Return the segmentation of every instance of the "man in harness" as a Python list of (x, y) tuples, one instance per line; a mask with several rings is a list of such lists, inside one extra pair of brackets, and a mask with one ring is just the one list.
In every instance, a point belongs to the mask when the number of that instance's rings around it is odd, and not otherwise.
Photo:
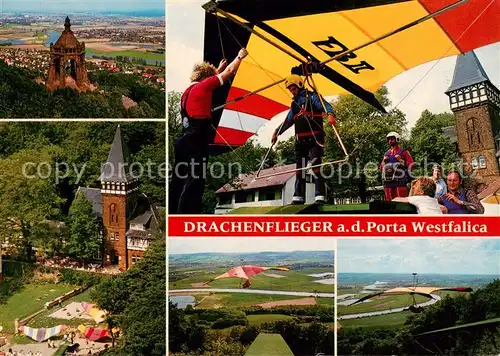
[[(299, 170), (306, 166), (309, 158), (312, 166), (321, 165), (324, 149), (324, 141), (325, 133), (323, 127), (323, 118), (327, 116), (330, 124), (335, 125), (335, 119), (332, 106), (323, 99), (316, 93), (311, 92), (304, 87), (304, 83), (302, 79), (299, 75), (293, 74), (286, 78), (285, 84), (287, 88), (293, 95), (293, 101), (289, 112), (284, 122), (273, 132), (272, 141), (273, 145), (277, 140), (278, 136), (294, 125), (295, 127), (295, 138), (296, 176), (295, 189), (292, 204), (305, 204), (306, 179), (305, 178), (306, 170)], [(326, 188), (325, 181), (321, 173), (321, 167), (317, 167), (312, 169), (315, 176), (315, 202), (319, 204), (324, 204), (326, 200)], [(325, 112), (322, 101), (326, 108)]]
[(391, 201), (396, 198), (401, 197), (408, 197), (408, 192), (407, 185), (409, 181), (409, 171), (414, 162), (411, 155), (407, 149), (403, 149), (400, 145), (401, 136), (396, 132), (390, 132), (386, 137), (389, 148), (385, 153), (383, 160), (380, 165), (380, 169), (382, 172), (382, 179), (384, 187), (386, 201)]
[(169, 214), (200, 214), (202, 209), (202, 199), (205, 183), (206, 165), (208, 164), (209, 144), (213, 142), (215, 131), (211, 121), (212, 93), (235, 75), (241, 62), (248, 54), (247, 50), (242, 48), (229, 66), (224, 58), (218, 68), (207, 62), (195, 65), (194, 69), (191, 75), (191, 85), (186, 89), (181, 98), (181, 111), (183, 126), (182, 136), (175, 143), (175, 161), (172, 178), (169, 189)]

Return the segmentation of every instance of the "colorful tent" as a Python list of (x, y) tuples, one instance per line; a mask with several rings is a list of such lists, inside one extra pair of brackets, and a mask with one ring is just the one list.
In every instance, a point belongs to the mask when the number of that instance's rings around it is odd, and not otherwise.
[(401, 294), (416, 295), (421, 295), (433, 299), (432, 293), (443, 291), (469, 292), (472, 292), (472, 288), (468, 287), (443, 288), (437, 287), (398, 287), (389, 290), (378, 292), (371, 294), (359, 299), (350, 305), (360, 303), (368, 299), (381, 295), (397, 295)]
[[(497, 17), (500, 12), (500, 2), (493, 0), (386, 0), (348, 1), (272, 0), (218, 0), (206, 4), (204, 48), (204, 59), (217, 65), (222, 57), (233, 59), (241, 47), (247, 48), (250, 54), (244, 59), (232, 84), (217, 91), (214, 97), (214, 106), (219, 106), (276, 82), (290, 74), (291, 68), (309, 62), (324, 62), (335, 57), (316, 74), (312, 75), (320, 93), (325, 96), (351, 93), (382, 111), (384, 107), (378, 102), (373, 93), (392, 78), (409, 69), (430, 61), (467, 52), (479, 47), (498, 42), (500, 38), (500, 25)], [(214, 143), (218, 145), (241, 146), (274, 116), (289, 109), (292, 99), (290, 93), (282, 85), (275, 85), (213, 112), (212, 119), (218, 130)], [(434, 17), (428, 16), (455, 3), (459, 4), (442, 12)], [(370, 42), (375, 42), (346, 55), (341, 54)], [(381, 40), (375, 40), (391, 32), (397, 32)], [(411, 22), (416, 25), (408, 27)]]
[(83, 325), (78, 325), (78, 330), (87, 338), (92, 341), (97, 341), (103, 338), (108, 337), (112, 337), (107, 329), (87, 327)]
[(88, 315), (89, 315), (93, 318), (96, 323), (100, 323), (105, 321), (106, 316), (105, 312), (95, 307), (94, 304), (90, 304), (85, 302), (82, 302), (82, 307)]
[(38, 342), (42, 342), (52, 337), (57, 335), (63, 331), (67, 327), (64, 325), (60, 325), (50, 328), (32, 328), (27, 326), (23, 326), (19, 327), (19, 331), (21, 332), (30, 338)]

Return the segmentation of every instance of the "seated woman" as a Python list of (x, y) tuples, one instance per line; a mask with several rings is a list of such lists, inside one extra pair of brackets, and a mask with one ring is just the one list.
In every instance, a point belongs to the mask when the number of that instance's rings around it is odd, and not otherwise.
[(410, 197), (399, 197), (392, 200), (392, 201), (409, 203), (416, 206), (418, 214), (427, 215), (440, 215), (446, 212), (446, 208), (440, 206), (437, 199), (435, 198), (436, 188), (436, 184), (432, 178), (421, 177), (411, 182)]

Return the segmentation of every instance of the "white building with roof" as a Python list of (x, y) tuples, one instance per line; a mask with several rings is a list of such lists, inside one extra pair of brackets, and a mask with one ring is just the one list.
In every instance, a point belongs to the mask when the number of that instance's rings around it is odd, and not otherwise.
[[(291, 204), (295, 189), (295, 164), (281, 166), (265, 169), (261, 171), (257, 179), (254, 174), (240, 174), (236, 180), (226, 184), (216, 191), (218, 202), (215, 210), (215, 214), (224, 214), (236, 208), (245, 207), (282, 206)], [(315, 197), (315, 190), (314, 177), (309, 171), (306, 175), (306, 190), (305, 203), (310, 204), (314, 203)], [(266, 178), (261, 178), (269, 175), (273, 175)]]

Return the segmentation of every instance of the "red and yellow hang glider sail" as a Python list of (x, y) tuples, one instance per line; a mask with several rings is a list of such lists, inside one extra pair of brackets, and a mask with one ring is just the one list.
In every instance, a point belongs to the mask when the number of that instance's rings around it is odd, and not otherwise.
[(357, 304), (374, 297), (381, 295), (399, 295), (403, 294), (414, 295), (421, 295), (433, 299), (432, 293), (443, 291), (469, 292), (472, 292), (472, 288), (468, 287), (443, 288), (437, 287), (398, 287), (392, 289), (371, 294), (364, 297), (349, 305)]
[[(205, 25), (204, 59), (217, 65), (222, 57), (233, 58), (241, 47), (246, 47), (250, 53), (243, 62), (231, 86), (219, 91), (214, 98), (214, 106), (221, 105), (279, 80), (290, 74), (291, 68), (309, 60), (321, 62), (341, 53), (359, 46), (459, 1), (457, 0), (369, 0), (365, 1), (281, 0), (217, 0), (203, 6), (207, 11)], [(345, 56), (329, 62), (322, 71), (313, 75), (319, 91), (324, 96), (352, 93), (381, 110), (385, 110), (372, 94), (390, 79), (411, 68), (442, 57), (457, 55), (499, 41), (500, 35), (498, 16), (500, 12), (500, 2), (495, 0), (470, 0), (413, 27), (406, 29)], [(237, 146), (243, 145), (264, 124), (278, 113), (288, 110), (291, 102), (291, 96), (283, 85), (276, 85), (232, 104), (213, 113), (213, 121), (218, 130), (214, 144)], [(247, 25), (246, 29), (221, 15), (221, 10)], [(262, 36), (283, 49), (279, 49), (264, 40)]]
[(289, 271), (289, 268), (279, 267), (261, 267), (253, 265), (245, 265), (241, 266), (238, 266), (231, 269), (225, 273), (218, 276), (206, 283), (209, 283), (215, 280), (226, 278), (238, 278), (246, 280), (244, 286), (248, 287), (250, 284), (249, 280), (254, 276), (265, 271), (270, 270)]

